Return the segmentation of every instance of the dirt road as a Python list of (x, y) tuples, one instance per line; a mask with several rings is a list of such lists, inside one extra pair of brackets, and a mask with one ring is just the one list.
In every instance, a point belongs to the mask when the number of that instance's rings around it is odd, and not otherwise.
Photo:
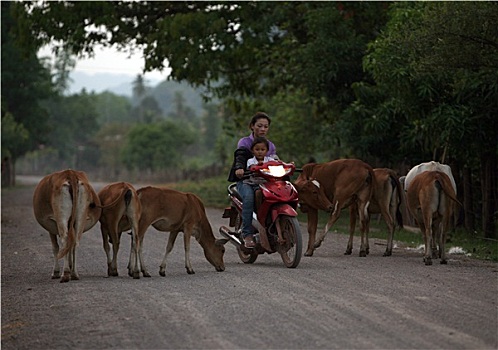
[[(233, 246), (227, 244), (225, 257), (226, 271), (218, 272), (206, 261), (199, 245), (193, 240), (191, 252), (194, 275), (187, 275), (184, 265), (183, 240), (178, 240), (166, 270), (166, 277), (158, 276), (159, 266), (165, 250), (167, 235), (150, 228), (145, 238), (145, 260), (153, 277), (136, 280), (128, 277), (126, 269), (129, 250), (129, 236), (124, 235), (119, 256), (119, 277), (108, 278), (99, 224), (84, 234), (77, 252), (77, 265), (81, 280), (64, 283), (51, 279), (52, 255), (49, 236), (34, 220), (31, 203), (33, 186), (13, 190), (2, 190), (1, 237), (1, 303), (2, 349), (173, 349), (438, 349), (494, 349), (498, 347), (497, 264), (473, 260), (463, 255), (449, 255), (448, 265), (424, 266), (421, 252), (395, 248), (391, 257), (382, 257), (385, 241), (372, 239), (370, 256), (358, 258), (358, 240), (351, 256), (343, 256), (347, 241), (344, 235), (330, 234), (313, 257), (304, 257), (297, 269), (286, 269), (277, 254), (260, 256), (252, 266), (241, 263)], [(209, 209), (208, 214), (217, 237), (221, 220), (221, 210)], [(303, 238), (306, 243), (308, 238), (303, 226)]]

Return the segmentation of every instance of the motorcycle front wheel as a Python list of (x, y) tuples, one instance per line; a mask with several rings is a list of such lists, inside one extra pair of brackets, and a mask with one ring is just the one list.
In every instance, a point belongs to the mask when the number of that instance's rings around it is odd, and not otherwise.
[[(251, 264), (255, 262), (258, 256), (258, 252), (253, 252), (247, 253), (243, 251), (241, 247), (237, 247), (237, 250), (239, 257), (243, 263), (247, 264)], [(242, 220), (240, 214), (237, 214), (237, 216), (235, 220), (235, 231), (238, 232), (241, 227), (242, 223)]]
[(295, 268), (299, 265), (302, 255), (302, 237), (298, 220), (294, 217), (283, 215), (280, 218), (280, 225), (283, 240), (279, 241), (277, 245), (277, 250), (281, 256), (285, 266), (289, 268)]

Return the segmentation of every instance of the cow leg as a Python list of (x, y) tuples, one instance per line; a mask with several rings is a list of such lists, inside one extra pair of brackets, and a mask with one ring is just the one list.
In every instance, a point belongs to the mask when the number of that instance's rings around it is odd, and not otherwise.
[(329, 230), (338, 219), (340, 215), (341, 210), (341, 206), (339, 205), (339, 201), (335, 201), (334, 210), (330, 216), (328, 221), (323, 232), (318, 238), (315, 243), (314, 246), (315, 249), (319, 247), (320, 247), (326, 236)]
[(64, 256), (63, 273), (63, 274), (60, 281), (62, 283), (68, 282), (70, 281), (71, 271), (70, 263), (71, 259), (70, 260), (71, 250), (69, 253)]
[(361, 189), (357, 193), (357, 198), (355, 199), (355, 203), (353, 203), (357, 208), (357, 210), (360, 222), (361, 239), (361, 243), (359, 255), (361, 257), (366, 257), (369, 253), (369, 224), (370, 220), (368, 210), (369, 205), (372, 194), (372, 188), (370, 184), (365, 183)]
[[(63, 266), (63, 274), (62, 274), (60, 282), (62, 283), (69, 282), (71, 274), (70, 257), (72, 249), (72, 247), (64, 257), (63, 260), (64, 261)], [(61, 240), (61, 244), (64, 248), (68, 239), (67, 228), (67, 224), (68, 219), (64, 218), (63, 217), (62, 224), (58, 223), (58, 229), (60, 234)]]
[(101, 231), (103, 243), (103, 247), (106, 255), (106, 260), (108, 269), (107, 272), (108, 276), (113, 276), (112, 271), (112, 261), (110, 253), (109, 237), (108, 230), (104, 225), (101, 225)]
[(178, 235), (179, 231), (171, 231), (169, 236), (165, 254), (163, 259), (160, 265), (160, 269), (159, 274), (164, 277), (165, 275), (165, 269), (168, 255), (169, 255), (172, 250), (174, 246), (174, 244)]
[(195, 274), (195, 273), (191, 264), (190, 257), (190, 248), (191, 230), (189, 229), (184, 231), (184, 240), (185, 260), (185, 267), (187, 271), (188, 274)]
[(438, 246), (437, 246), (439, 242), (439, 224), (436, 219), (435, 221), (434, 219), (432, 226), (431, 251), (432, 255), (432, 259), (438, 259), (439, 257)]
[(446, 254), (445, 250), (446, 234), (446, 228), (442, 225), (440, 226), (439, 239), (439, 250), (440, 264), (447, 264)]
[(314, 245), (316, 233), (318, 222), (318, 211), (315, 209), (309, 208), (307, 218), (308, 216), (308, 223), (307, 225), (309, 238), (308, 239), (308, 244), (307, 249), (304, 255), (307, 256), (312, 256), (314, 252)]
[(76, 258), (76, 246), (74, 246), (71, 250), (69, 254), (69, 259), (71, 275), (71, 280), (79, 280), (79, 276), (77, 271)]
[(116, 228), (115, 228), (110, 232), (112, 243), (112, 252), (113, 250), (112, 259), (109, 266), (109, 263), (108, 266), (108, 276), (118, 276), (117, 259), (117, 257), (120, 245), (120, 237), (117, 232)]
[(59, 247), (57, 239), (57, 235), (56, 235), (49, 233), (52, 245), (52, 249), (54, 258), (54, 263), (53, 272), (51, 277), (52, 279), (56, 279), (60, 278), (60, 265), (58, 260), (57, 257), (59, 251)]
[(131, 242), (130, 255), (128, 266), (128, 272), (129, 276), (134, 278), (135, 279), (139, 279), (140, 277), (140, 271), (139, 264), (140, 266), (139, 255), (139, 242), (135, 229), (132, 232), (131, 238)]
[(143, 255), (142, 247), (143, 247), (144, 238), (147, 227), (146, 225), (144, 230), (143, 226), (139, 226), (140, 231), (138, 231), (137, 240), (138, 238), (138, 256), (140, 264), (140, 269), (144, 277), (151, 277), (150, 273), (148, 271), (146, 266), (144, 262)]
[(430, 218), (424, 218), (424, 224), (425, 228), (424, 233), (424, 241), (425, 245), (424, 260), (425, 265), (432, 265), (432, 245), (433, 241), (432, 236), (432, 218), (428, 217)]
[(354, 234), (357, 217), (356, 206), (351, 204), (350, 209), (350, 233), (346, 251), (344, 254), (347, 255), (351, 255), (352, 253)]
[(361, 242), (359, 256), (362, 257), (366, 257), (369, 253), (369, 224), (370, 218), (367, 210), (368, 208), (369, 202), (364, 203), (360, 203), (358, 207), (358, 213), (360, 220)]
[[(389, 205), (389, 210), (386, 210), (387, 207), (381, 206), (381, 214), (385, 221), (387, 225), (388, 231), (387, 244), (386, 249), (383, 256), (391, 256), (393, 247), (393, 240), (395, 228), (395, 213), (396, 207), (391, 207), (392, 199), (397, 193), (393, 192), (390, 197)], [(394, 212), (391, 210), (394, 209)]]

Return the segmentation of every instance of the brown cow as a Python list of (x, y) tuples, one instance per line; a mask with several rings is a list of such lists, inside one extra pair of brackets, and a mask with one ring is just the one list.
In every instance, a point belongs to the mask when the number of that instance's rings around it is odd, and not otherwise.
[[(374, 172), (373, 191), (371, 201), (368, 210), (369, 215), (366, 220), (370, 220), (370, 214), (381, 214), (385, 221), (388, 227), (388, 233), (387, 246), (383, 256), (391, 256), (392, 252), (394, 232), (396, 228), (396, 223), (403, 228), (403, 223), (400, 208), (403, 198), (403, 190), (396, 173), (392, 170), (387, 168), (377, 168), (373, 170)], [(356, 209), (353, 204), (350, 208), (350, 236), (345, 254), (348, 255), (352, 254), (353, 239), (356, 221)], [(367, 255), (369, 250), (368, 243), (368, 230), (367, 233)], [(370, 228), (368, 224), (367, 230)]]
[(160, 267), (160, 275), (165, 277), (166, 260), (180, 231), (184, 233), (185, 264), (188, 274), (194, 274), (190, 259), (190, 236), (194, 236), (203, 249), (206, 259), (215, 267), (216, 271), (225, 271), (223, 257), (225, 250), (224, 244), (229, 240), (223, 239), (215, 239), (212, 229), (207, 217), (203, 203), (196, 195), (165, 188), (147, 187), (137, 190), (142, 206), (142, 213), (139, 226), (139, 252), (141, 268), (144, 276), (150, 276), (143, 261), (142, 254), (143, 241), (146, 230), (151, 225), (159, 231), (170, 232), (165, 255)]
[[(76, 266), (76, 247), (82, 235), (96, 224), (101, 214), (100, 201), (96, 193), (90, 184), (85, 173), (73, 170), (65, 170), (45, 176), (36, 187), (33, 197), (33, 208), (35, 217), (39, 224), (48, 231), (51, 239), (54, 258), (53, 279), (60, 277), (60, 268), (58, 259), (64, 258), (63, 274), (60, 282), (66, 282), (79, 279)], [(58, 235), (63, 247), (59, 252)]]
[[(117, 261), (117, 256), (119, 249), (121, 234), (125, 227), (131, 227), (132, 233), (132, 243), (128, 268), (128, 274), (134, 278), (139, 278), (140, 269), (139, 265), (138, 244), (138, 230), (141, 211), (141, 204), (135, 189), (130, 183), (124, 182), (118, 182), (107, 185), (99, 191), (98, 195), (103, 207), (102, 214), (100, 218), (103, 246), (106, 254), (108, 270), (108, 276), (118, 276)], [(113, 254), (111, 259), (109, 241), (113, 244)]]
[[(355, 204), (360, 219), (361, 241), (360, 256), (364, 257), (367, 253), (368, 243), (364, 241), (367, 230), (368, 222), (367, 218), (368, 214), (367, 209), (372, 195), (374, 176), (373, 170), (371, 166), (357, 159), (342, 159), (319, 164), (312, 163), (304, 165), (301, 173), (295, 183), (299, 196), (300, 205), (303, 212), (307, 212), (309, 240), (305, 256), (312, 256), (315, 249), (321, 245), (329, 229), (338, 219), (342, 209)], [(322, 235), (315, 241), (318, 219), (318, 209), (332, 211), (328, 222)]]
[[(447, 264), (445, 249), (446, 232), (450, 224), (450, 220), (453, 209), (453, 201), (459, 204), (450, 179), (445, 173), (438, 171), (425, 171), (415, 176), (408, 188), (407, 195), (407, 203), (409, 210), (417, 222), (421, 231), (424, 236), (425, 249), (424, 258), (425, 265), (432, 265), (432, 258), (440, 258), (440, 264)], [(439, 255), (433, 248), (438, 241), (439, 249)]]

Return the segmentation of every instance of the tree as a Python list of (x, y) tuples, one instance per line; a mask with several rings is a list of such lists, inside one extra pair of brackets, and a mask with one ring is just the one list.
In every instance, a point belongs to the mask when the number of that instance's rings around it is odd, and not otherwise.
[(98, 131), (97, 114), (95, 107), (93, 94), (88, 94), (84, 92), (68, 96), (60, 96), (50, 100), (45, 103), (46, 108), (50, 115), (49, 120), (50, 129), (47, 136), (46, 146), (58, 150), (59, 159), (66, 167), (77, 168), (83, 168), (95, 165), (98, 161), (92, 151), (95, 147), (93, 143), (93, 136)]
[[(75, 53), (92, 53), (94, 44), (115, 45), (124, 48), (141, 50), (145, 58), (145, 70), (164, 69), (166, 64), (171, 70), (171, 78), (178, 81), (186, 80), (195, 86), (206, 86), (217, 96), (239, 99), (249, 96), (260, 98), (273, 95), (292, 86), (306, 89), (309, 95), (323, 104), (322, 108), (338, 105), (338, 109), (353, 98), (348, 91), (351, 84), (364, 76), (361, 66), (361, 59), (367, 44), (378, 32), (385, 21), (386, 3), (326, 2), (148, 2), (131, 2), (117, 1), (96, 3), (78, 2), (57, 2), (23, 3), (26, 9), (20, 22), (27, 23), (33, 28), (33, 37), (43, 42), (50, 40), (60, 41)], [(69, 31), (65, 28), (75, 28)]]
[(109, 91), (105, 91), (99, 94), (91, 94), (93, 103), (97, 114), (98, 125), (103, 126), (108, 123), (123, 123), (128, 124), (135, 121), (131, 114), (131, 101), (126, 97), (117, 95)]
[(137, 124), (130, 130), (126, 138), (126, 142), (121, 154), (124, 164), (130, 169), (136, 169), (154, 171), (179, 166), (182, 160), (182, 156), (184, 149), (195, 141), (195, 135), (189, 128), (170, 121), (163, 121), (163, 122), (152, 124)]
[[(483, 230), (488, 237), (496, 236), (494, 213), (498, 194), (496, 181), (498, 145), (498, 124), (496, 117), (498, 110), (498, 74), (496, 68), (498, 57), (498, 29), (492, 24), (498, 15), (496, 3), (395, 3), (392, 8), (387, 28), (371, 45), (369, 54), (365, 57), (364, 66), (374, 77), (375, 84), (362, 83), (355, 85), (357, 99), (348, 111), (352, 121), (349, 125), (350, 136), (362, 137), (364, 149), (371, 155), (381, 158), (390, 155), (383, 153), (386, 145), (390, 145), (407, 157), (411, 156), (412, 164), (430, 159), (451, 163), (458, 169), (467, 168), (481, 173), (483, 212)], [(375, 133), (381, 136), (377, 139), (371, 140), (366, 136)], [(395, 140), (384, 144), (389, 138), (403, 140), (398, 145)], [(466, 205), (465, 213), (472, 213), (472, 206)], [(448, 52), (454, 57), (449, 59)]]
[[(12, 174), (15, 174), (15, 166), (16, 160), (27, 152), (36, 148), (46, 140), (48, 114), (40, 105), (41, 101), (51, 96), (53, 89), (49, 71), (41, 65), (36, 56), (37, 48), (27, 41), (22, 48), (18, 45), (23, 29), (16, 24), (15, 17), (16, 4), (12, 2), (1, 2), (1, 9), (2, 46), (1, 55), (1, 90), (2, 148), (2, 159), (8, 157), (12, 165)], [(11, 186), (15, 184), (15, 176), (11, 176), (11, 182), (5, 185)]]

